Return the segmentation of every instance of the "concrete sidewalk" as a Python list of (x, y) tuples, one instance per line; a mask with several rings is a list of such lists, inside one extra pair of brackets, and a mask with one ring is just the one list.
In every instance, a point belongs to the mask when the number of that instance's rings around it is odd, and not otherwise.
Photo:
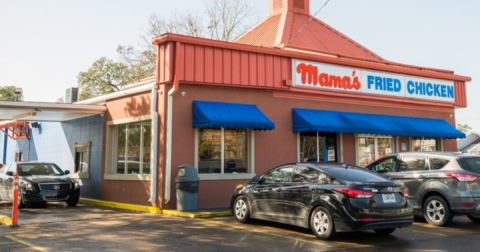
[[(93, 199), (80, 198), (80, 203), (87, 205), (91, 205), (104, 207), (116, 209), (121, 209), (125, 210), (141, 212), (159, 214), (165, 214), (182, 217), (195, 219), (196, 218), (208, 218), (226, 216), (231, 216), (232, 214), (228, 208), (202, 209), (197, 211), (185, 212), (175, 210), (167, 209), (161, 209), (157, 207), (146, 206), (114, 202), (104, 201)], [(12, 222), (10, 216), (2, 215), (0, 213), (0, 225), (11, 226)]]

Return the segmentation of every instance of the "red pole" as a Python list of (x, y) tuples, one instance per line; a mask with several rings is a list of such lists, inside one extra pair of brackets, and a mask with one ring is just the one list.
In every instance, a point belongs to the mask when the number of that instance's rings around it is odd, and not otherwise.
[(13, 191), (13, 195), (12, 214), (12, 227), (17, 227), (18, 225), (18, 203), (19, 196), (18, 198), (19, 188), (19, 180), (18, 171), (17, 171), (14, 178)]

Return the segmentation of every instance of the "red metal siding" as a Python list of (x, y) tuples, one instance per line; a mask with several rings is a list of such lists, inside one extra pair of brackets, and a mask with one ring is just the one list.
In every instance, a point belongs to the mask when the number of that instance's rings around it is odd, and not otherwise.
[(183, 68), (185, 74), (179, 74), (179, 81), (197, 84), (219, 84), (228, 86), (233, 85), (237, 86), (260, 87), (265, 87), (277, 89), (284, 88), (283, 84), (284, 80), (291, 79), (291, 58), (286, 57), (266, 55), (259, 53), (196, 45), (185, 44), (179, 48), (185, 55), (180, 62), (179, 68)]
[[(195, 59), (195, 46), (193, 45), (185, 44), (184, 47), (184, 54), (183, 52), (184, 57), (179, 64), (183, 64), (184, 66), (183, 70), (184, 68), (183, 74), (186, 76), (180, 77), (179, 76), (179, 80), (194, 81), (196, 66), (194, 59)], [(200, 68), (204, 65), (202, 63), (202, 65), (198, 67)]]
[(255, 53), (249, 53), (249, 60), (248, 64), (249, 68), (249, 84), (254, 86), (258, 86), (257, 77), (258, 79), (258, 73), (257, 58), (257, 54)]
[(223, 49), (223, 64), (218, 68), (216, 69), (222, 69), (223, 67), (223, 82), (226, 83), (232, 83), (232, 78), (233, 74), (232, 69), (232, 50), (227, 49)]
[(265, 72), (266, 68), (265, 61), (265, 55), (261, 54), (257, 54), (257, 62), (258, 66), (257, 73), (257, 80), (258, 86), (263, 87), (267, 86), (266, 85)]
[(454, 84), (455, 95), (455, 99), (454, 106), (457, 107), (467, 107), (466, 87), (466, 85), (464, 81), (455, 81)]
[(157, 61), (158, 61), (157, 66), (157, 71), (158, 73), (157, 78), (157, 82), (167, 82), (172, 81), (172, 72), (173, 70), (171, 62), (173, 61), (173, 52), (172, 54), (173, 47), (171, 41), (170, 43), (166, 43), (161, 45), (160, 44), (158, 48)]
[(223, 64), (224, 66), (223, 60), (223, 56), (224, 50), (215, 50), (214, 53), (214, 68), (212, 69), (212, 73), (214, 78), (213, 82), (216, 83), (223, 83), (223, 75), (224, 77), (223, 71), (217, 74), (213, 74), (213, 71), (216, 69), (222, 69)]

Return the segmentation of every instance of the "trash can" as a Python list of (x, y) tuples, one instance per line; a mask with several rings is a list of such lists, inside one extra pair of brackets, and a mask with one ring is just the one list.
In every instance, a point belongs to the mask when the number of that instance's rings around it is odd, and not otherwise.
[(180, 211), (197, 211), (197, 202), (198, 192), (199, 180), (196, 168), (191, 165), (180, 165), (178, 168), (178, 174), (175, 180), (176, 184), (177, 210)]

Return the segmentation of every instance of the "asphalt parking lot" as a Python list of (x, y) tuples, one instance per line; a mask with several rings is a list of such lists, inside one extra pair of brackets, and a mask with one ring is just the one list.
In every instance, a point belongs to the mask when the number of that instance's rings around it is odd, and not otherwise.
[[(308, 230), (291, 226), (262, 221), (257, 221), (247, 224), (240, 224), (232, 217), (223, 217), (194, 219), (178, 217), (164, 214), (153, 214), (127, 211), (79, 204), (76, 208), (50, 204), (45, 208), (21, 209), (18, 227), (0, 226), (0, 251), (477, 251), (479, 244), (480, 225), (473, 223), (464, 216), (456, 217), (449, 227), (439, 228), (431, 226), (423, 221), (416, 221), (412, 227), (405, 228), (395, 231), (391, 236), (380, 236), (368, 231), (339, 234), (335, 240), (329, 241), (317, 240)], [(11, 215), (11, 209), (9, 204), (0, 203), (0, 215)]]

